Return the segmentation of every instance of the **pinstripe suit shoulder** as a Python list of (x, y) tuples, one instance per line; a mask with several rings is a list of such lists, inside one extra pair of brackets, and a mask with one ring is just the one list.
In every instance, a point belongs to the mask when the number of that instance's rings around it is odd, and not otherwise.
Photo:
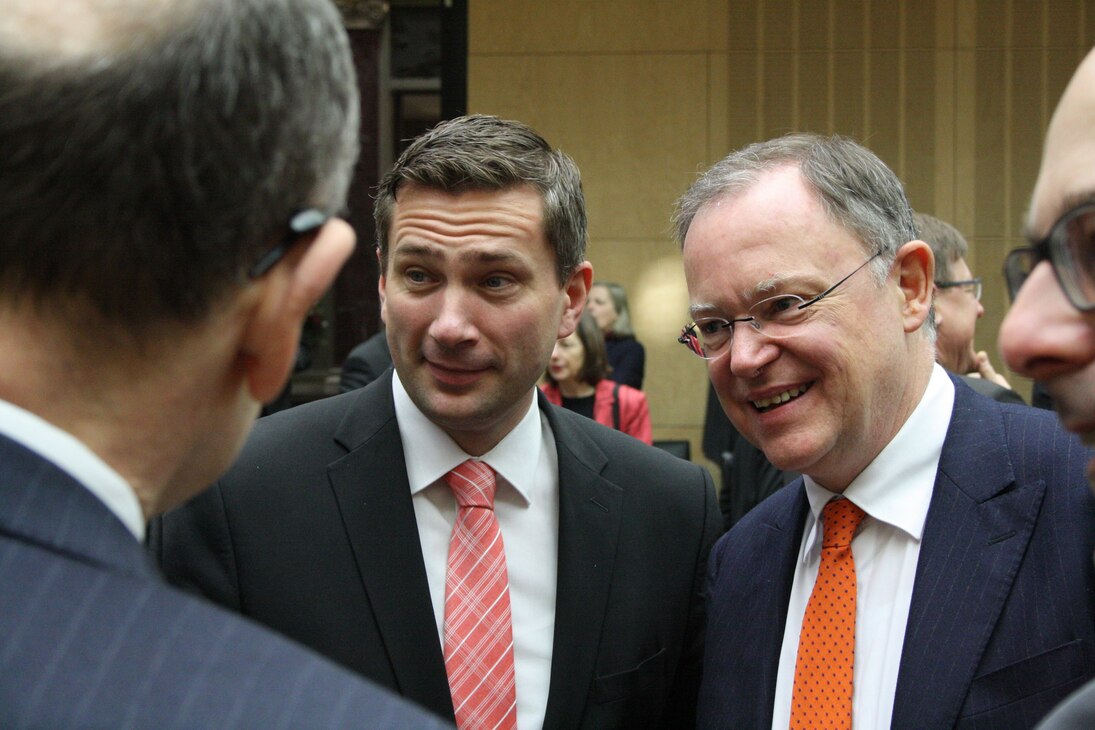
[(391, 727), (424, 728), (447, 726), (383, 690), (370, 685), (260, 627), (166, 585), (140, 545), (99, 500), (54, 464), (0, 435), (0, 644), (0, 726), (7, 728), (36, 727)]

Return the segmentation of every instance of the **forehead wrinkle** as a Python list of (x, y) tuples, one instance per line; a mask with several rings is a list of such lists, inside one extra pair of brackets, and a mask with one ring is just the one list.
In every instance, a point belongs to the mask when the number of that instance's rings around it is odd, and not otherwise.
[[(526, 259), (509, 249), (481, 248), (473, 245), (469, 248), (463, 248), (456, 253), (455, 258), (460, 261), (481, 264), (499, 264), (503, 263), (518, 264), (524, 264)], [(405, 256), (438, 260), (446, 258), (447, 247), (428, 241), (411, 241), (397, 244), (393, 252), (393, 258)]]

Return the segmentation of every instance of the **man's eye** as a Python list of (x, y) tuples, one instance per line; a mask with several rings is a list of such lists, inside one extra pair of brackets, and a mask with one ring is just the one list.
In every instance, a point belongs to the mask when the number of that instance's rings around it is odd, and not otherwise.
[(781, 320), (791, 317), (798, 317), (803, 312), (797, 308), (804, 301), (796, 296), (788, 295), (786, 296), (776, 296), (758, 303), (754, 309), (754, 315), (764, 320)]
[(715, 319), (696, 323), (697, 329), (701, 335), (712, 335), (717, 333), (721, 330), (726, 329), (728, 323), (722, 320)]
[(483, 284), (487, 289), (498, 289), (508, 285), (512, 282), (508, 277), (500, 276), (491, 276), (484, 279)]

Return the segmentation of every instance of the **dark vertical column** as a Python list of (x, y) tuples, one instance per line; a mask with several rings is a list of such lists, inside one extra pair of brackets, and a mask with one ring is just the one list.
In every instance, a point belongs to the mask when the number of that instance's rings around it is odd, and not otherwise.
[(441, 109), (442, 119), (450, 119), (467, 113), (468, 21), (467, 16), (467, 0), (447, 0), (442, 4), (441, 47)]
[(355, 252), (338, 277), (334, 286), (333, 357), (336, 364), (341, 363), (350, 349), (379, 328), (379, 305), (376, 287), (378, 277), (371, 195), (378, 181), (379, 129), (378, 117), (379, 63), (382, 30), (379, 24), (370, 28), (349, 28), (349, 35), (356, 67), (361, 98), (361, 120), (360, 155), (348, 196), (348, 220), (355, 230), (358, 244)]

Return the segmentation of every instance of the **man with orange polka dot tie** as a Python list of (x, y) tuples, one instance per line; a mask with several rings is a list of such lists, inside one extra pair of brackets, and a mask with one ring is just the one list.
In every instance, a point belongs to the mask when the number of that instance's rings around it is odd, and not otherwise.
[(1051, 412), (997, 402), (978, 394), (936, 365), (931, 315), (935, 258), (919, 234), (900, 180), (875, 154), (849, 139), (795, 133), (735, 151), (702, 175), (679, 201), (675, 218), (691, 305), (679, 342), (704, 361), (723, 408), (738, 431), (777, 467), (804, 475), (752, 510), (715, 546), (709, 562), (707, 638), (697, 720), (702, 728), (1029, 728), (1077, 685), (1095, 674), (1095, 571), (1089, 556), (1095, 544), (1095, 500), (1083, 484), (1087, 450), (1058, 426)]

